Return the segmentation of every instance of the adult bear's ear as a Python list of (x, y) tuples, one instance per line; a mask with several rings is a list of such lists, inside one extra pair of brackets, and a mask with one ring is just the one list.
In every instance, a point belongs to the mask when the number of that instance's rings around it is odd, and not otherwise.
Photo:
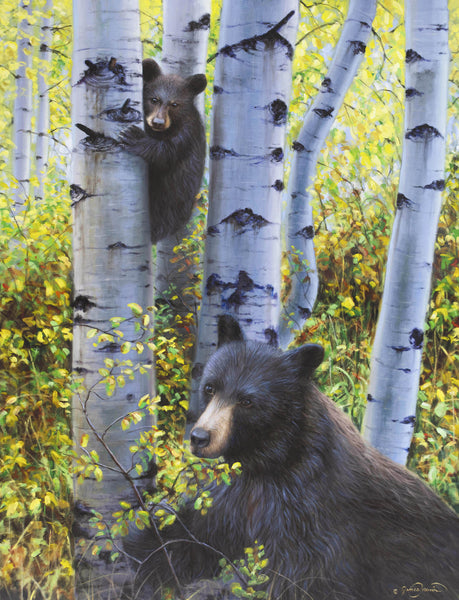
[(191, 76), (186, 79), (186, 84), (187, 88), (191, 91), (193, 95), (197, 95), (202, 92), (206, 88), (207, 84), (207, 80), (206, 75), (202, 74), (197, 74)]
[(238, 322), (230, 315), (221, 315), (218, 319), (218, 348), (227, 343), (235, 341), (244, 341), (243, 334)]
[(143, 72), (143, 77), (144, 81), (149, 82), (157, 78), (162, 72), (160, 67), (156, 61), (152, 59), (148, 58), (143, 60), (142, 64)]
[(300, 374), (304, 373), (305, 375), (310, 376), (313, 372), (321, 363), (324, 357), (324, 350), (322, 346), (318, 344), (307, 344), (286, 353), (288, 359), (295, 367), (299, 369)]

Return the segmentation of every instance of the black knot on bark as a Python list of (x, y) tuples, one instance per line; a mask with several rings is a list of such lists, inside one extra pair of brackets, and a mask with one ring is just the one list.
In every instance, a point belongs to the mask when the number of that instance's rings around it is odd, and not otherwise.
[(281, 125), (286, 123), (287, 115), (287, 105), (283, 100), (279, 99), (275, 99), (275, 100), (271, 102), (268, 106), (269, 110), (272, 120), (275, 125)]
[(76, 310), (80, 310), (84, 312), (87, 312), (88, 310), (97, 306), (95, 303), (90, 300), (88, 296), (79, 295), (77, 296), (76, 296), (73, 302), (73, 308)]
[(410, 344), (413, 349), (421, 349), (423, 346), (424, 333), (421, 329), (417, 328), (413, 328), (410, 334), (409, 338)]
[(361, 41), (357, 40), (353, 40), (355, 41), (350, 41), (350, 44), (354, 55), (363, 54), (365, 53), (366, 48), (366, 44)]
[(280, 162), (282, 161), (284, 156), (283, 149), (279, 147), (280, 148), (275, 148), (271, 153), (271, 161), (274, 162)]

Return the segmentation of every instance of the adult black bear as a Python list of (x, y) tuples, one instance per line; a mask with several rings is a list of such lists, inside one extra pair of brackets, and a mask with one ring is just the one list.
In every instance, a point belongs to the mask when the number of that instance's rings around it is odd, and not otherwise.
[(144, 59), (143, 64), (143, 79), (144, 131), (136, 126), (130, 126), (121, 132), (120, 141), (127, 151), (143, 157), (148, 162), (151, 234), (151, 238), (153, 243), (175, 232), (189, 220), (195, 199), (200, 187), (204, 168), (206, 142), (203, 124), (194, 103), (194, 97), (205, 89), (207, 82), (205, 74), (198, 74), (185, 78), (175, 75), (163, 74), (158, 64), (152, 59)]
[[(201, 381), (201, 392), (206, 408), (191, 433), (191, 448), (198, 457), (212, 458), (223, 455), (228, 462), (240, 461), (243, 473), (228, 486), (221, 485), (212, 490), (213, 504), (204, 517), (194, 509), (192, 499), (179, 511), (177, 522), (162, 531), (177, 580), (182, 584), (217, 575), (219, 557), (213, 548), (234, 560), (243, 555), (243, 549), (257, 541), (264, 544), (269, 576), (268, 598), (287, 600), (383, 600), (401, 596), (426, 600), (457, 600), (459, 596), (459, 517), (415, 475), (386, 458), (366, 443), (346, 415), (314, 387), (311, 377), (323, 358), (322, 346), (311, 344), (283, 353), (267, 345), (244, 341), (238, 323), (229, 317), (222, 317), (219, 323), (219, 348), (206, 365)], [(146, 530), (128, 542), (130, 552), (145, 561), (140, 577), (150, 581), (154, 593), (164, 585), (175, 585), (170, 568), (153, 532)], [(230, 597), (222, 587), (219, 593), (197, 592), (194, 598)]]

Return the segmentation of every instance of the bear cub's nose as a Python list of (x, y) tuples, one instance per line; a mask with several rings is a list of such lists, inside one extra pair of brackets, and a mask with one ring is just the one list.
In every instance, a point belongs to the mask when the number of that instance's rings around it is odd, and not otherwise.
[(195, 428), (191, 433), (190, 439), (193, 446), (200, 449), (204, 448), (208, 446), (210, 442), (210, 433), (202, 428)]

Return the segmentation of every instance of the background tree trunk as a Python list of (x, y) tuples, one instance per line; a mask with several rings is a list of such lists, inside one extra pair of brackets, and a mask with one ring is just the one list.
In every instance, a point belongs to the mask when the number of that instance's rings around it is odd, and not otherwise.
[(14, 204), (13, 209), (15, 213), (21, 212), (29, 194), (30, 180), (31, 136), (32, 102), (32, 81), (28, 76), (28, 70), (32, 65), (32, 47), (30, 41), (32, 30), (29, 18), (32, 13), (32, 1), (23, 0), (20, 4), (21, 9), (26, 10), (27, 16), (20, 23), (18, 30), (18, 44), (17, 59), (19, 64), (16, 75), (16, 95), (14, 104), (13, 123), (13, 140), (14, 144), (13, 167), (13, 176), (18, 184), (14, 194)]
[[(48, 82), (47, 74), (50, 67), (52, 35), (52, 16), (44, 16), (42, 20), (39, 56), (41, 62), (37, 76), (38, 92), (37, 131), (38, 135), (35, 148), (35, 160), (36, 174), (39, 184), (35, 192), (36, 201), (42, 200), (44, 196), (44, 182), (48, 166), (49, 126), (49, 105)], [(51, 0), (46, 0), (44, 8), (45, 13), (51, 13), (53, 4)]]
[(319, 284), (313, 241), (315, 230), (311, 202), (312, 197), (311, 188), (315, 179), (318, 157), (348, 90), (364, 57), (366, 47), (371, 31), (371, 27), (376, 11), (376, 0), (350, 0), (347, 17), (328, 72), (312, 105), (307, 112), (298, 138), (293, 144), (294, 151), (287, 193), (287, 226), (286, 247), (291, 269), (291, 288), (283, 310), (280, 326), (280, 345), (286, 348), (302, 330), (306, 321), (311, 314), (318, 294)]
[[(121, 151), (115, 139), (122, 128), (131, 122), (142, 123), (142, 90), (140, 33), (138, 5), (130, 0), (79, 0), (74, 3), (74, 42), (72, 91), (73, 155), (71, 192), (74, 209), (74, 305), (75, 313), (73, 359), (74, 370), (83, 378), (83, 386), (74, 398), (73, 429), (75, 443), (87, 447), (81, 451), (96, 451), (99, 457), (90, 459), (102, 471), (94, 471), (92, 478), (76, 480), (74, 493), (76, 506), (99, 512), (104, 523), (110, 523), (120, 501), (132, 501), (134, 494), (126, 478), (127, 473), (135, 478), (134, 464), (137, 460), (128, 449), (139, 435), (139, 430), (121, 428), (121, 417), (137, 409), (140, 398), (152, 391), (152, 356), (149, 351), (124, 353), (117, 337), (105, 337), (96, 347), (86, 334), (91, 327), (100, 332), (113, 333), (112, 317), (133, 317), (127, 303), (135, 302), (145, 309), (152, 303), (151, 251), (146, 166), (142, 159)], [(87, 543), (102, 546), (102, 550), (95, 554), (85, 546), (76, 545), (78, 576), (78, 598), (95, 600), (119, 599), (122, 585), (130, 573), (122, 554), (115, 563), (110, 561), (110, 543), (107, 531), (102, 530), (102, 536)], [(112, 394), (108, 393), (104, 379), (107, 371), (116, 378), (123, 375), (118, 362), (132, 360), (134, 373), (139, 367), (150, 367), (150, 374), (125, 379), (125, 385), (117, 385)], [(124, 333), (123, 341), (142, 341), (142, 331), (137, 331), (131, 319), (116, 327)], [(143, 420), (142, 425), (145, 430), (150, 425)], [(94, 481), (102, 474), (103, 483)], [(85, 533), (93, 537), (94, 530)]]
[[(184, 77), (206, 72), (207, 47), (210, 24), (211, 0), (201, 0), (184, 3), (179, 0), (163, 0), (163, 32), (162, 65), (164, 72), (180, 75)], [(180, 251), (178, 247), (183, 239), (191, 236), (195, 226), (194, 222), (199, 212), (196, 207), (188, 224), (175, 233), (159, 241), (156, 247), (156, 261), (155, 278), (156, 296), (166, 301), (174, 313), (183, 316), (190, 312), (197, 312), (196, 299), (194, 294), (193, 282), (199, 267), (188, 255)], [(205, 119), (204, 107), (205, 94), (200, 94), (195, 100), (204, 123)]]
[[(255, 0), (251, 2), (226, 0), (222, 8), (219, 43), (214, 82), (213, 115), (210, 150), (210, 172), (208, 226), (204, 262), (203, 293), (198, 332), (197, 354), (193, 375), (195, 388), (203, 365), (215, 346), (217, 317), (221, 313), (234, 313), (249, 338), (271, 342), (277, 342), (280, 307), (280, 232), (285, 132), (291, 85), (291, 66), (298, 19), (298, 3), (294, 0)], [(199, 411), (195, 389), (192, 397), (191, 411), (193, 416)]]
[(406, 462), (414, 426), (424, 335), (424, 323), (429, 301), (434, 247), (444, 185), (445, 139), (449, 58), (448, 45), (448, 17), (447, 0), (411, 0), (405, 3), (406, 43), (406, 92), (405, 135), (396, 213), (388, 256), (384, 289), (373, 348), (367, 406), (363, 426), (364, 437), (375, 447), (398, 463)]

